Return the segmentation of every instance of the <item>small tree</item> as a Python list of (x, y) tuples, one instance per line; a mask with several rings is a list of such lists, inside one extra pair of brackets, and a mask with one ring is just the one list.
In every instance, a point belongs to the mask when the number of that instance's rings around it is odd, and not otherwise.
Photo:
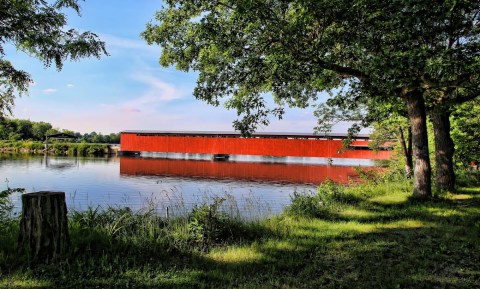
[(455, 143), (455, 159), (458, 166), (466, 166), (470, 165), (472, 161), (476, 161), (477, 166), (480, 159), (480, 99), (478, 96), (473, 102), (463, 104), (455, 108), (451, 115), (452, 125), (452, 137)]

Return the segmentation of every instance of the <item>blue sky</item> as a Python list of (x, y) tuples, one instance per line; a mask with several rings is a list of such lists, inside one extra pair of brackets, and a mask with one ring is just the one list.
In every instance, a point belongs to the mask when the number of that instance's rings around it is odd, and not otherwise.
[[(68, 129), (84, 133), (94, 131), (104, 133), (119, 132), (123, 130), (147, 130), (232, 131), (232, 121), (236, 119), (236, 113), (221, 107), (213, 107), (194, 98), (192, 93), (196, 80), (196, 74), (180, 72), (172, 68), (164, 68), (157, 64), (161, 50), (156, 46), (148, 46), (140, 36), (147, 22), (153, 20), (155, 11), (159, 10), (163, 4), (159, 1), (149, 0), (88, 0), (82, 3), (81, 18), (74, 13), (68, 13), (69, 26), (81, 31), (91, 31), (99, 35), (102, 40), (106, 42), (110, 56), (99, 59), (83, 59), (77, 62), (66, 62), (60, 72), (53, 67), (45, 69), (41, 62), (11, 48), (7, 52), (7, 58), (17, 67), (25, 70), (30, 73), (34, 81), (29, 90), (29, 94), (17, 99), (13, 117), (18, 118), (49, 122), (56, 128)], [(312, 109), (289, 109), (281, 122), (272, 118), (269, 127), (260, 128), (260, 131), (279, 132), (312, 132), (316, 122)], [(336, 131), (344, 130), (340, 126)]]

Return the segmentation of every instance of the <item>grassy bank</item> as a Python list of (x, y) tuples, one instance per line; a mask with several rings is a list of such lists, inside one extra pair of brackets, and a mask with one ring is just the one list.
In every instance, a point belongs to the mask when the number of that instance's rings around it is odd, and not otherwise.
[[(48, 144), (48, 152), (52, 154), (58, 155), (79, 156), (100, 156), (108, 154), (108, 144), (73, 143), (61, 142), (53, 142)], [(10, 141), (0, 140), (0, 152), (27, 153), (36, 154), (45, 152), (45, 143), (37, 141)]]
[(134, 213), (127, 208), (92, 209), (82, 212), (73, 212), (69, 217), (72, 247), (67, 257), (52, 264), (29, 268), (24, 260), (15, 255), (17, 223), (6, 223), (0, 238), (0, 288), (480, 288), (480, 187), (464, 188), (457, 193), (424, 201), (410, 199), (411, 184), (404, 182), (384, 181), (349, 187), (341, 187), (331, 184), (321, 186), (317, 194), (295, 194), (290, 207), (281, 215), (267, 220), (247, 221), (230, 217), (222, 212), (222, 200), (198, 206), (185, 218), (170, 220), (163, 219), (148, 209)]

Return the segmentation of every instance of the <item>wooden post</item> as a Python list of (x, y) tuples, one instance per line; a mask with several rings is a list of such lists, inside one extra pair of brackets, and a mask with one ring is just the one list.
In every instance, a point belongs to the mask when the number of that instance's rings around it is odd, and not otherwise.
[(18, 239), (20, 252), (27, 255), (31, 261), (38, 262), (48, 262), (65, 253), (70, 244), (70, 240), (68, 232), (68, 228), (67, 209), (65, 201), (65, 192), (58, 192), (42, 191), (40, 192), (30, 193), (22, 195), (22, 216), (20, 224), (20, 230)]

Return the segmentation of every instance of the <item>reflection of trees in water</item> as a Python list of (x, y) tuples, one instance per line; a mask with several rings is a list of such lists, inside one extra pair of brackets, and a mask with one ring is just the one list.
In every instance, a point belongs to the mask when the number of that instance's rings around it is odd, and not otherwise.
[(103, 163), (118, 162), (118, 156), (90, 157), (74, 157), (68, 156), (64, 157), (51, 154), (46, 155), (46, 154), (41, 155), (35, 154), (16, 153), (6, 152), (0, 152), (0, 167), (4, 167), (9, 165), (13, 161), (21, 161), (26, 162), (33, 161), (37, 163), (39, 162), (47, 168), (56, 169), (60, 169), (58, 170), (73, 168), (90, 163)]
[(46, 168), (56, 170), (65, 170), (79, 167), (78, 159), (69, 157), (70, 158), (53, 158), (48, 156), (48, 154), (44, 154), (44, 156), (43, 160)]
[(9, 164), (8, 162), (10, 161), (17, 160), (30, 160), (34, 158), (35, 156), (28, 154), (17, 153), (5, 152), (0, 152), (0, 168)]

